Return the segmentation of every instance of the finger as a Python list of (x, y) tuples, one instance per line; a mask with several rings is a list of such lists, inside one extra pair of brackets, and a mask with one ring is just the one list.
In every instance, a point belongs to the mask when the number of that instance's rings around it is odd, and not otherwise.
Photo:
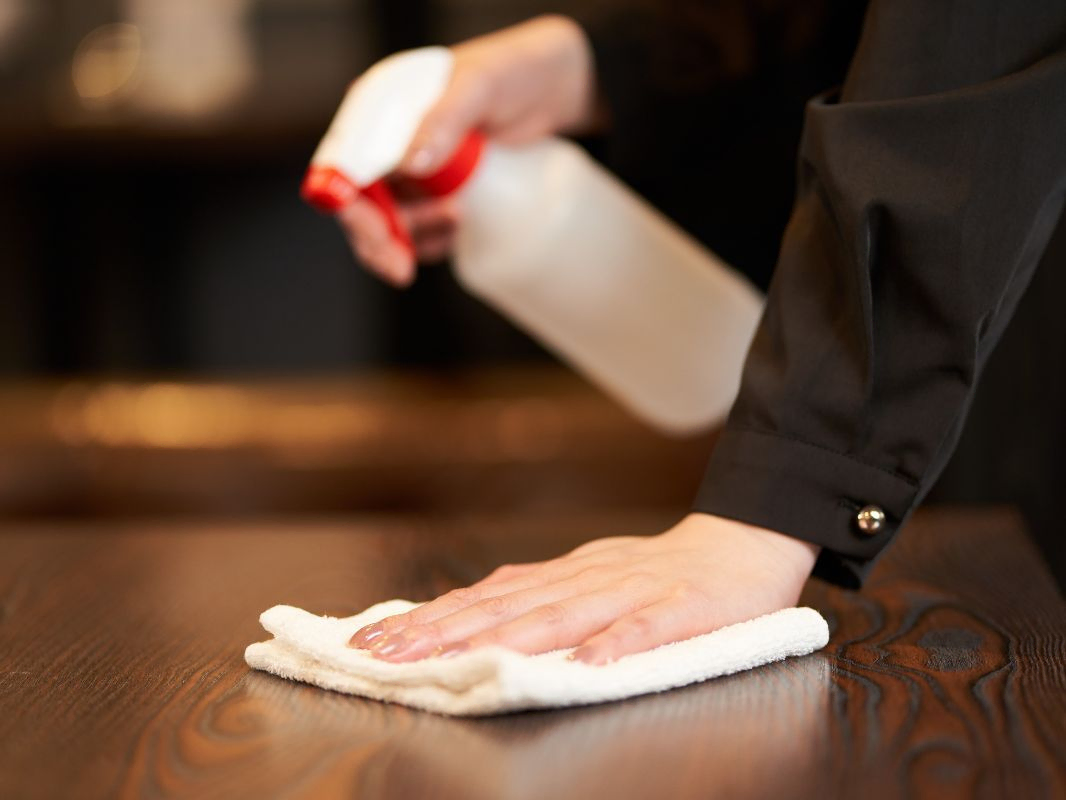
[(378, 249), (387, 245), (392, 237), (389, 231), (385, 216), (378, 207), (365, 197), (359, 196), (346, 205), (337, 213), (336, 217), (346, 234), (372, 249)]
[(338, 213), (337, 218), (355, 254), (363, 265), (383, 279), (395, 285), (402, 286), (408, 285), (414, 278), (415, 266), (413, 256), (391, 236), (385, 217), (375, 205), (364, 198), (357, 198)]
[(589, 591), (579, 579), (536, 587), (519, 592), (490, 597), (453, 614), (445, 616), (426, 624), (410, 626), (399, 632), (371, 643), (368, 648), (378, 657), (395, 662), (419, 660), (447, 645), (476, 636), (520, 617), (539, 607), (552, 605)]
[(547, 562), (535, 562), (515, 565), (505, 564), (497, 568), (485, 578), (469, 587), (449, 592), (431, 603), (427, 603), (405, 614), (395, 615), (363, 627), (354, 633), (349, 642), (350, 647), (365, 647), (385, 637), (394, 635), (409, 626), (427, 624), (452, 612), (447, 609), (460, 610), (475, 602), (472, 598), (481, 597), (486, 587), (497, 588), (503, 586), (506, 592), (506, 586), (518, 579), (524, 578)]
[(446, 657), (488, 645), (500, 646), (527, 654), (535, 654), (577, 646), (610, 626), (621, 617), (632, 614), (652, 602), (656, 596), (653, 583), (640, 577), (621, 581), (614, 585), (540, 605), (510, 621), (442, 647), (435, 653)]
[(478, 584), (453, 590), (406, 613), (390, 617), (362, 628), (355, 632), (349, 641), (349, 647), (366, 647), (385, 636), (392, 636), (413, 625), (425, 625), (455, 613), (486, 599), (564, 581), (570, 578), (582, 577), (588, 586), (598, 586), (606, 580), (617, 577), (617, 572), (608, 566), (589, 562), (596, 557), (586, 557), (554, 559), (512, 578), (486, 584)]
[(426, 198), (422, 197), (403, 202), (399, 210), (401, 222), (412, 234), (412, 238), (418, 260), (422, 263), (434, 263), (444, 260), (454, 249), (456, 230), (460, 217), (459, 207), (454, 198)]
[(399, 207), (400, 219), (407, 229), (415, 233), (424, 230), (438, 230), (453, 229), (459, 224), (461, 217), (459, 203), (454, 197), (432, 198), (422, 197), (402, 202)]
[(428, 265), (439, 263), (447, 259), (453, 253), (456, 238), (453, 231), (440, 234), (424, 235), (415, 238), (415, 248), (419, 261)]
[(426, 625), (438, 619), (460, 611), (484, 599), (508, 593), (513, 586), (522, 579), (497, 582), (489, 585), (478, 584), (453, 590), (408, 612), (390, 617), (363, 627), (354, 633), (348, 643), (350, 647), (366, 648), (387, 637), (395, 636), (408, 627)]
[[(530, 564), (507, 570), (499, 570), (488, 577), (497, 576), (495, 581), (486, 580), (468, 587), (454, 590), (409, 612), (386, 619), (357, 631), (349, 641), (349, 646), (377, 650), (387, 643), (393, 644), (432, 640), (432, 645), (418, 649), (426, 652), (440, 645), (513, 617), (536, 605), (578, 592), (582, 588), (580, 584), (565, 585), (536, 574), (542, 565)], [(450, 621), (450, 625), (441, 626), (441, 621)], [(400, 648), (390, 647), (394, 652)]]
[(634, 653), (643, 652), (665, 644), (686, 639), (714, 629), (693, 603), (676, 598), (670, 598), (653, 604), (621, 617), (608, 627), (592, 636), (570, 655), (571, 659), (594, 665), (602, 665)]
[(488, 88), (486, 80), (474, 71), (456, 73), (442, 97), (426, 116), (415, 135), (401, 165), (401, 171), (416, 176), (430, 175), (440, 170), (470, 131), (479, 127), (488, 103)]
[(486, 584), (478, 584), (454, 590), (403, 615), (404, 619), (394, 618), (388, 627), (393, 634), (410, 625), (426, 625), (475, 605), (502, 596), (573, 580), (586, 589), (595, 588), (610, 580), (618, 580), (618, 571), (607, 565), (592, 563), (587, 559), (574, 559), (565, 558), (548, 561), (536, 568), (522, 572), (509, 578)]
[(378, 277), (396, 288), (406, 288), (414, 282), (417, 270), (414, 255), (404, 248), (397, 245), (380, 250), (373, 250), (354, 242), (353, 247), (357, 260), (370, 271)]

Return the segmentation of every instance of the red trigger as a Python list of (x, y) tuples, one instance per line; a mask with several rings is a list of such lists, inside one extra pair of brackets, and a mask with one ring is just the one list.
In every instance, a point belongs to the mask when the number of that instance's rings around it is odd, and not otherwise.
[[(481, 159), (485, 144), (483, 133), (471, 132), (446, 164), (433, 175), (411, 180), (423, 192), (432, 197), (444, 197), (461, 188), (475, 171)], [(337, 169), (331, 167), (311, 166), (301, 187), (301, 196), (315, 208), (326, 214), (335, 214), (354, 199), (360, 192), (353, 182)], [(361, 192), (385, 214), (390, 235), (413, 255), (415, 251), (410, 233), (403, 224), (395, 198), (386, 180), (382, 178), (368, 186)]]
[(391, 234), (395, 240), (413, 254), (414, 250), (414, 245), (409, 232), (400, 218), (398, 208), (392, 191), (384, 180), (380, 180), (364, 188), (363, 193), (369, 200), (375, 203), (384, 214)]
[(445, 165), (433, 175), (417, 178), (414, 182), (424, 192), (433, 197), (444, 197), (460, 189), (472, 175), (480, 162), (485, 145), (485, 137), (481, 132), (473, 131), (467, 137)]

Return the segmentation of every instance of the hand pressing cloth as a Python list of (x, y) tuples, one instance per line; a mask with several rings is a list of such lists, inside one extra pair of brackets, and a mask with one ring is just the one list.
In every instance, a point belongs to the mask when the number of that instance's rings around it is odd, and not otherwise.
[(479, 648), (450, 658), (429, 658), (416, 662), (392, 663), (374, 658), (368, 651), (346, 646), (351, 636), (361, 627), (417, 607), (417, 603), (393, 600), (372, 606), (357, 615), (341, 619), (318, 616), (291, 606), (278, 605), (261, 614), (260, 622), (275, 638), (248, 646), (244, 656), (250, 667), (324, 688), (446, 714), (461, 716), (489, 715), (520, 710), (590, 704), (658, 692), (757, 667), (792, 656), (806, 655), (824, 647), (829, 638), (827, 622), (811, 608), (792, 608), (627, 657), (599, 667), (565, 658), (573, 648), (533, 656), (498, 647)]

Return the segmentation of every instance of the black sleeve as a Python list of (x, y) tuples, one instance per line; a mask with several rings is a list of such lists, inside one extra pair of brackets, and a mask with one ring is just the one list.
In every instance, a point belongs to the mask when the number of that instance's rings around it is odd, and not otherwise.
[[(855, 586), (921, 500), (953, 450), (982, 369), (1027, 284), (1062, 211), (1066, 187), (1066, 4), (1059, 0), (977, 0), (964, 4), (908, 0), (874, 0), (842, 92), (809, 103), (799, 161), (797, 197), (771, 286), (767, 307), (745, 367), (740, 394), (709, 464), (694, 508), (779, 531), (824, 546), (815, 574)], [(885, 522), (865, 532), (855, 523), (858, 510), (870, 506), (884, 510)]]

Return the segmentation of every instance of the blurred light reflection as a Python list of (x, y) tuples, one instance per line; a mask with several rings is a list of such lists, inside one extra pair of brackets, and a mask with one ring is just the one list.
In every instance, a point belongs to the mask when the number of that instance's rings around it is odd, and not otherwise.
[(255, 65), (247, 23), (252, 4), (250, 0), (124, 0), (126, 17), (141, 33), (144, 39), (143, 76), (134, 99), (137, 108), (164, 116), (195, 118), (209, 116), (225, 111), (251, 87), (255, 78)]
[(51, 431), (64, 443), (75, 446), (93, 444), (116, 447), (179, 449), (217, 449), (241, 446), (298, 446), (312, 448), (372, 436), (379, 427), (377, 414), (356, 405), (336, 402), (316, 403), (298, 402), (278, 403), (251, 392), (230, 387), (160, 383), (140, 386), (117, 383), (89, 387), (75, 382), (58, 391), (51, 404), (49, 416)]
[(48, 405), (47, 423), (52, 435), (65, 445), (184, 450), (248, 448), (267, 449), (286, 462), (308, 466), (350, 456), (352, 447), (372, 448), (386, 461), (405, 459), (404, 450), (416, 439), (421, 450), (433, 451), (440, 460), (507, 461), (539, 462), (555, 458), (571, 447), (575, 423), (588, 432), (596, 429), (594, 419), (579, 420), (570, 404), (568, 415), (558, 401), (524, 398), (479, 400), (451, 408), (443, 419), (409, 414), (371, 402), (327, 396), (316, 400), (296, 394), (286, 395), (233, 386), (171, 383), (133, 384), (119, 382), (89, 385), (75, 381), (54, 393)]
[(72, 64), (72, 79), (75, 90), (81, 101), (90, 108), (112, 105), (126, 97), (134, 86), (142, 53), (141, 34), (135, 26), (127, 24), (111, 24), (96, 28), (81, 41), (74, 54)]
[(0, 62), (12, 54), (21, 42), (22, 37), (30, 21), (31, 13), (31, 5), (23, 0), (0, 0)]

